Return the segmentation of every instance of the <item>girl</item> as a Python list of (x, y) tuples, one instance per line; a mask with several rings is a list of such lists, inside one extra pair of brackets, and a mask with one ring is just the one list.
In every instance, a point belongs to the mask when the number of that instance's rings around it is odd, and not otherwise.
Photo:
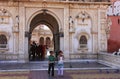
[(58, 54), (58, 76), (63, 76), (63, 70), (64, 64), (63, 60), (64, 60), (63, 52), (61, 51), (59, 51)]

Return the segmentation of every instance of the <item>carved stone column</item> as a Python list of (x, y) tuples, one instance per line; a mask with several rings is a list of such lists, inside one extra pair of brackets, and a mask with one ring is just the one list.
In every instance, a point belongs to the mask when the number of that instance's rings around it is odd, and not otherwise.
[(28, 42), (24, 40), (28, 40), (29, 39), (25, 37), (25, 14), (24, 16), (25, 12), (25, 8), (23, 4), (21, 3), (19, 3), (19, 7), (20, 5), (19, 10), (19, 31), (20, 29), (19, 36), (19, 61), (26, 62), (28, 62), (29, 58), (27, 57), (29, 57), (28, 54)]
[(64, 12), (64, 51), (65, 59), (69, 59), (69, 5), (65, 5)]
[(13, 26), (13, 27), (12, 31), (13, 29), (13, 34), (14, 46), (14, 53), (18, 54), (19, 50), (19, 26), (15, 26), (17, 25)]
[(73, 51), (73, 46), (74, 42), (73, 44), (74, 33), (76, 32), (69, 32), (69, 40), (70, 44), (69, 42), (69, 47), (70, 51), (69, 49), (70, 53), (76, 53), (74, 52)]

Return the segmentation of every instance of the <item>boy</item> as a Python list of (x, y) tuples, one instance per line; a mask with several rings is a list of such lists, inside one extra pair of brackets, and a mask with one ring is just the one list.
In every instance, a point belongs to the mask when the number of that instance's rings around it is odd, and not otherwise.
[[(52, 51), (50, 51), (50, 56), (47, 58), (49, 59), (48, 64), (49, 64), (48, 71), (49, 76), (50, 76), (50, 72), (53, 77), (54, 75), (54, 65), (55, 61), (54, 52)], [(52, 69), (52, 74), (51, 71), (51, 67)]]

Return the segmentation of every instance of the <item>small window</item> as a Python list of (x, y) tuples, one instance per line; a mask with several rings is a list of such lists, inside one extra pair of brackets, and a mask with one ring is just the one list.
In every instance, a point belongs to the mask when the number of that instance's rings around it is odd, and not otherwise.
[(7, 46), (7, 39), (5, 35), (1, 34), (0, 37), (0, 48), (6, 48)]
[(80, 48), (86, 48), (87, 46), (87, 40), (86, 36), (82, 35), (80, 38), (79, 42), (80, 46)]

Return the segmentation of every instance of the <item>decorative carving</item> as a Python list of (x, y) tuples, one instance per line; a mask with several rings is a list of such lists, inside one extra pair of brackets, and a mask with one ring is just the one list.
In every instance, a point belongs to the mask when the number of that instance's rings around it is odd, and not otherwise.
[(109, 28), (112, 24), (112, 22), (110, 18), (108, 18), (107, 21), (107, 25)]
[(69, 19), (69, 30), (70, 32), (74, 32), (75, 31), (74, 28), (74, 22), (72, 16), (70, 16)]
[(84, 11), (80, 12), (81, 13), (77, 16), (75, 17), (77, 18), (81, 18), (83, 23), (85, 19), (89, 19), (91, 17)]
[(19, 16), (16, 16), (15, 21), (15, 26), (13, 28), (13, 32), (19, 32)]
[(9, 18), (10, 18), (9, 14), (6, 9), (0, 9), (0, 24), (9, 24)]
[(90, 8), (99, 8), (101, 6), (97, 5), (90, 5)]
[[(82, 18), (77, 19), (77, 21), (78, 23), (77, 23), (79, 26), (88, 26), (88, 23), (85, 22), (84, 23)], [(85, 19), (84, 20), (85, 20)]]
[(42, 6), (44, 10), (47, 6), (47, 1), (45, 0), (43, 0), (42, 5)]
[(112, 24), (112, 22), (110, 18), (107, 19), (107, 24), (105, 30), (107, 38), (109, 38), (110, 27)]
[(109, 6), (105, 5), (100, 5), (100, 8), (107, 8)]
[(81, 11), (77, 17), (76, 15), (77, 20), (77, 24), (80, 26), (88, 26), (89, 24), (90, 17), (85, 11)]

